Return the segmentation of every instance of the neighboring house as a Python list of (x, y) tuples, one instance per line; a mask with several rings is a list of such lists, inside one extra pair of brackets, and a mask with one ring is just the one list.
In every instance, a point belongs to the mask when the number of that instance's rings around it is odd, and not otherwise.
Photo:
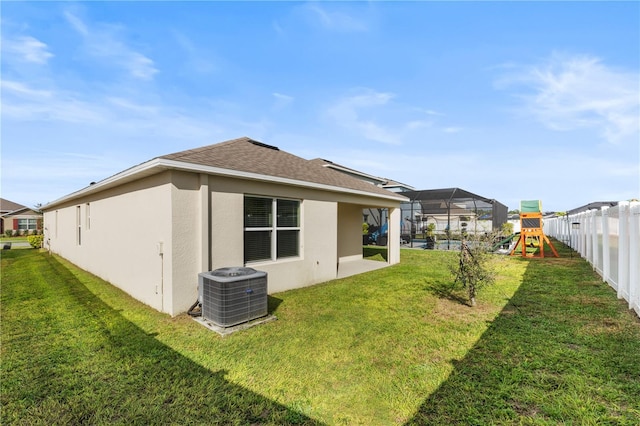
[(603, 207), (613, 207), (619, 204), (617, 201), (600, 201), (596, 202), (592, 202), (588, 204), (569, 210), (565, 213), (568, 215), (575, 215), (582, 212), (592, 210), (599, 210)]
[(241, 138), (221, 143), (158, 157), (128, 169), (59, 199), (44, 206), (45, 230), (45, 247), (117, 286), (141, 301), (160, 311), (175, 315), (188, 310), (198, 296), (198, 273), (231, 266), (248, 266), (268, 273), (268, 291), (272, 293), (311, 285), (333, 279), (362, 260), (362, 210), (369, 207), (390, 209), (391, 222), (387, 264), (399, 263), (400, 258), (400, 205), (404, 197), (363, 181), (248, 138)]
[(39, 212), (17, 203), (4, 199), (0, 198), (0, 234), (4, 234), (4, 232), (10, 230), (16, 232), (24, 233), (26, 231), (32, 232), (37, 230), (41, 232), (43, 215)]
[(503, 223), (507, 222), (507, 207), (496, 200), (481, 196), (459, 188), (442, 188), (414, 191), (406, 191), (401, 193), (410, 200), (401, 204), (403, 221), (403, 235), (410, 235), (425, 232), (429, 225), (433, 224), (435, 233), (449, 238), (449, 233), (455, 233), (465, 231), (471, 233), (486, 233), (500, 230)]

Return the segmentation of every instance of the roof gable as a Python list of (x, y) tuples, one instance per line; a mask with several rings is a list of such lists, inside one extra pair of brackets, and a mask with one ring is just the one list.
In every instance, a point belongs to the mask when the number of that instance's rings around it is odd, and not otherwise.
[(17, 209), (6, 213), (2, 213), (0, 217), (7, 218), (17, 216), (32, 216), (41, 217), (42, 215), (43, 214), (32, 209), (27, 207), (22, 207), (24, 208)]
[(26, 208), (26, 206), (1, 198), (0, 199), (0, 212), (4, 213)]

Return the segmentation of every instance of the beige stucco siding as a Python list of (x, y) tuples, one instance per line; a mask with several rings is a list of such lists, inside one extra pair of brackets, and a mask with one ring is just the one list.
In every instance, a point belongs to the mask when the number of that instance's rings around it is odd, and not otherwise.
[[(122, 289), (137, 299), (159, 310), (164, 310), (161, 290), (163, 266), (156, 243), (164, 242), (165, 252), (171, 248), (171, 233), (170, 174), (166, 172), (93, 195), (84, 199), (66, 204), (45, 212), (45, 239), (52, 252), (59, 254), (73, 263)], [(80, 228), (80, 244), (78, 244), (78, 228)], [(87, 222), (87, 210), (90, 215)], [(78, 210), (80, 215), (78, 224)]]
[(321, 191), (305, 190), (298, 188), (255, 181), (231, 179), (211, 176), (209, 183), (211, 194), (211, 261), (212, 269), (231, 266), (244, 266), (244, 194), (280, 198), (296, 199), (301, 201), (300, 256), (272, 262), (256, 262), (245, 265), (268, 273), (268, 293), (273, 293), (314, 284), (335, 278), (337, 257), (336, 250), (337, 221), (336, 223), (337, 203), (328, 199), (327, 195)]
[(164, 288), (165, 295), (170, 304), (165, 310), (174, 315), (187, 310), (197, 297), (198, 272), (202, 272), (200, 253), (200, 195), (200, 179), (198, 174), (177, 171), (171, 173), (171, 220), (169, 226), (171, 230), (171, 243), (164, 257), (166, 271), (165, 275), (167, 282)]
[(338, 258), (340, 262), (350, 261), (362, 259), (362, 241), (363, 205), (341, 204), (338, 207)]

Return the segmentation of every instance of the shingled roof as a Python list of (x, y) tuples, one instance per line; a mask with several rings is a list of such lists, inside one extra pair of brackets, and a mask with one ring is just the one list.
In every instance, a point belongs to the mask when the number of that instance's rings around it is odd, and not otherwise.
[(157, 173), (163, 170), (173, 169), (248, 179), (270, 181), (282, 184), (313, 187), (338, 192), (350, 192), (405, 202), (405, 197), (335, 170), (327, 168), (316, 162), (310, 161), (280, 150), (276, 147), (245, 137), (157, 157), (132, 167), (98, 182), (92, 182), (89, 186), (44, 205), (43, 210), (49, 210), (62, 203), (77, 199), (88, 194), (101, 191)]
[(224, 142), (162, 156), (157, 158), (255, 174), (275, 177), (351, 189), (389, 197), (396, 194), (378, 187), (372, 184), (327, 167), (323, 167), (323, 163), (312, 160), (307, 160), (258, 141), (245, 137)]
[(16, 203), (12, 201), (1, 198), (0, 199), (0, 213), (6, 213), (17, 210), (26, 208), (26, 206)]

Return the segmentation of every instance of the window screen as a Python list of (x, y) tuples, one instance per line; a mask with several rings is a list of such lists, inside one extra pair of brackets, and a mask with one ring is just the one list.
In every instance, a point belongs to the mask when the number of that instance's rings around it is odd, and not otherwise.
[[(295, 200), (250, 196), (245, 196), (244, 211), (244, 259), (245, 263), (249, 262), (269, 260), (299, 256), (300, 236), (300, 200)], [(277, 219), (273, 221), (274, 213)]]

